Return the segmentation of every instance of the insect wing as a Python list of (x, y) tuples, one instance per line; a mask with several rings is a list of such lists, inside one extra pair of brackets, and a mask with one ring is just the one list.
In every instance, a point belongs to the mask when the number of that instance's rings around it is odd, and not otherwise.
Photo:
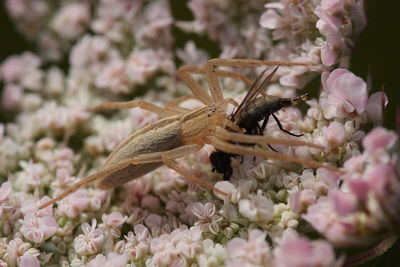
[(279, 67), (278, 65), (273, 71), (266, 76), (265, 76), (267, 72), (268, 68), (267, 68), (258, 76), (256, 80), (251, 87), (249, 91), (239, 106), (235, 111), (232, 116), (232, 121), (237, 121), (242, 111), (246, 109), (251, 102), (256, 98), (261, 91), (263, 89), (269, 84), (273, 76)]

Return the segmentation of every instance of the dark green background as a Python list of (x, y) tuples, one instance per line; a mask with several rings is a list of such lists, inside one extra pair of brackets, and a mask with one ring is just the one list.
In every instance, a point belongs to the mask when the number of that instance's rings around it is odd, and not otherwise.
[[(400, 33), (400, 0), (367, 0), (366, 5), (368, 20), (367, 28), (357, 41), (355, 50), (352, 57), (350, 70), (358, 76), (366, 79), (368, 71), (370, 69), (373, 85), (373, 91), (377, 91), (384, 87), (389, 99), (389, 103), (385, 112), (384, 123), (386, 127), (400, 131), (400, 66), (400, 42), (398, 41)], [(10, 20), (4, 10), (4, 2), (2, 1), (0, 8), (0, 32), (1, 36), (0, 45), (0, 62), (10, 55), (14, 54), (18, 54), (26, 50), (34, 51), (35, 47), (30, 44), (20, 35), (15, 30)], [(400, 242), (397, 242), (395, 246), (390, 249), (389, 252), (364, 266), (400, 266)], [(180, 0), (171, 0), (171, 5), (173, 2), (173, 12), (175, 17), (181, 19), (189, 19), (191, 16), (187, 14), (188, 10), (184, 6), (186, 1)], [(197, 37), (195, 41), (201, 47), (208, 47), (212, 50), (216, 48), (213, 44)], [(181, 47), (184, 42), (178, 39), (176, 45)], [(0, 114), (0, 121), (7, 116)]]

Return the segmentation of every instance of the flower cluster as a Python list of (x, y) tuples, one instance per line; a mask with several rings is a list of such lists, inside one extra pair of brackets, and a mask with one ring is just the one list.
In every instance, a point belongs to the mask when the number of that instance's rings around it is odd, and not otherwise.
[[(357, 37), (365, 27), (366, 21), (362, 0), (309, 0), (239, 1), (191, 0), (186, 3), (192, 19), (180, 20), (174, 1), (160, 0), (70, 0), (66, 1), (34, 0), (6, 0), (6, 8), (18, 30), (37, 47), (37, 51), (11, 55), (0, 63), (0, 80), (3, 86), (0, 109), (8, 113), (11, 122), (0, 124), (0, 266), (232, 266), (335, 266), (362, 261), (365, 254), (353, 255), (343, 247), (372, 248), (384, 240), (390, 240), (400, 220), (398, 134), (379, 126), (382, 122), (387, 99), (383, 92), (374, 92), (362, 78), (352, 73), (344, 63), (351, 54)], [(228, 182), (212, 171), (209, 156), (215, 149), (207, 144), (199, 152), (175, 161), (182, 168), (228, 194), (226, 196), (206, 190), (165, 166), (159, 168), (114, 190), (101, 190), (91, 185), (80, 188), (52, 206), (39, 210), (42, 203), (58, 195), (84, 177), (99, 171), (110, 153), (132, 133), (160, 119), (158, 115), (140, 108), (100, 113), (90, 112), (87, 108), (105, 101), (145, 100), (160, 106), (190, 92), (176, 74), (177, 65), (201, 65), (211, 57), (241, 58), (306, 62), (308, 66), (280, 67), (264, 93), (281, 97), (295, 97), (311, 78), (321, 77), (321, 93), (306, 102), (307, 108), (304, 115), (296, 106), (275, 113), (281, 124), (270, 118), (265, 134), (278, 138), (289, 138), (280, 128), (301, 135), (295, 139), (324, 146), (324, 150), (301, 146), (271, 145), (272, 149), (283, 155), (316, 161), (341, 170), (336, 172), (321, 168), (315, 169), (282, 161), (232, 155), (232, 176)], [(233, 77), (219, 77), (225, 95), (240, 103), (247, 91), (243, 82)], [(239, 73), (253, 80), (263, 68), (239, 69)], [(178, 107), (194, 110), (202, 106), (197, 100), (189, 99)], [(206, 45), (185, 38), (192, 35), (201, 36)], [(195, 80), (205, 84), (206, 78), (194, 75)]]

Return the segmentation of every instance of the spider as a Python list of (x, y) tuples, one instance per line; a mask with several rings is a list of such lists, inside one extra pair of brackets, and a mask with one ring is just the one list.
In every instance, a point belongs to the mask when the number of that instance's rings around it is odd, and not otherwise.
[[(273, 152), (264, 150), (256, 146), (246, 146), (234, 143), (237, 142), (251, 144), (282, 144), (307, 146), (319, 149), (324, 149), (320, 145), (294, 140), (279, 139), (265, 136), (253, 136), (243, 134), (238, 126), (229, 119), (226, 110), (228, 104), (239, 106), (232, 98), (224, 98), (217, 76), (237, 78), (251, 85), (252, 81), (245, 76), (235, 71), (216, 69), (217, 66), (238, 67), (252, 67), (268, 65), (295, 66), (307, 66), (309, 63), (301, 63), (244, 59), (217, 59), (210, 60), (202, 66), (184, 66), (178, 69), (177, 74), (186, 84), (194, 95), (186, 95), (168, 103), (163, 108), (145, 101), (113, 102), (107, 102), (88, 109), (94, 111), (124, 109), (139, 107), (155, 113), (162, 117), (159, 121), (149, 125), (131, 134), (115, 148), (99, 171), (85, 177), (53, 199), (42, 204), (40, 208), (46, 207), (62, 199), (82, 186), (95, 181), (98, 188), (105, 189), (113, 188), (145, 174), (164, 164), (177, 172), (187, 179), (219, 194), (224, 195), (227, 194), (198, 178), (189, 171), (178, 166), (174, 160), (198, 151), (206, 144), (210, 144), (215, 148), (226, 153), (257, 156), (267, 159), (281, 160), (309, 166), (315, 168), (325, 168), (335, 171), (342, 171), (336, 168), (316, 162), (288, 156)], [(199, 99), (205, 106), (194, 111), (177, 106), (187, 99)], [(206, 76), (211, 94), (207, 93), (190, 74), (201, 74)], [(226, 128), (232, 129), (238, 132), (229, 132)]]

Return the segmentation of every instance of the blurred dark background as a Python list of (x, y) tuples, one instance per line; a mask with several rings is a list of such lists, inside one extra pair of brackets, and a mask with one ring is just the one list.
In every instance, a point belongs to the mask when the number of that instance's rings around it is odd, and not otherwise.
[[(366, 79), (369, 71), (372, 79), (372, 91), (375, 92), (384, 88), (389, 100), (388, 106), (385, 111), (384, 122), (384, 126), (397, 130), (400, 134), (400, 69), (399, 65), (400, 59), (400, 44), (398, 35), (400, 34), (400, 1), (396, 0), (385, 0), (381, 1), (371, 0), (366, 0), (366, 7), (368, 19), (367, 27), (358, 40), (351, 60), (350, 69), (356, 75)], [(15, 29), (12, 23), (4, 9), (4, 1), (0, 5), (0, 32), (2, 37), (0, 43), (0, 62), (10, 55), (17, 54), (27, 50), (35, 51), (35, 47), (28, 43)], [(397, 242), (386, 254), (362, 266), (400, 266), (400, 242)], [(182, 13), (191, 12), (187, 10), (177, 10), (185, 4), (185, 1), (170, 1), (175, 5), (173, 9), (174, 14), (178, 15), (182, 19), (189, 18)], [(200, 45), (197, 39), (196, 43), (201, 47), (206, 48), (207, 45)], [(4, 118), (4, 114), (0, 114), (0, 118)]]

